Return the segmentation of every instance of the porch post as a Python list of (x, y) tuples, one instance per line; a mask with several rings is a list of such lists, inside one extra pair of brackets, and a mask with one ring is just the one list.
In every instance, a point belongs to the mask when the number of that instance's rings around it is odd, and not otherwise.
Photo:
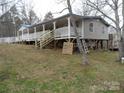
[(37, 44), (36, 35), (36, 27), (34, 27), (34, 36), (35, 44), (35, 48), (37, 48)]
[(43, 23), (42, 27), (43, 25), (43, 41), (44, 39), (45, 29), (45, 25)]
[[(54, 35), (56, 28), (56, 22), (53, 22), (53, 27), (54, 25), (53, 29), (53, 33), (51, 34), (53, 34), (53, 38), (55, 38), (55, 33)], [(56, 49), (56, 41), (54, 39), (54, 49)]]
[(28, 35), (27, 33), (28, 37), (27, 35), (28, 38), (28, 42), (29, 40), (29, 27), (27, 30)]
[(17, 31), (17, 42), (19, 42), (19, 32), (21, 31)]
[(23, 40), (23, 29), (22, 31), (22, 42)]
[(52, 34), (54, 38), (55, 36), (54, 35), (56, 28), (56, 22), (53, 22), (53, 26), (54, 26)]
[(54, 28), (52, 29), (56, 30), (56, 22), (53, 22), (53, 23)]
[(82, 28), (81, 35), (82, 33), (81, 37), (84, 38), (84, 20), (82, 20)]
[(34, 27), (34, 37), (36, 40), (36, 27)]
[(70, 39), (71, 33), (70, 34), (71, 31), (71, 19), (72, 18), (68, 17), (68, 38), (70, 43)]
[(41, 25), (43, 26), (43, 31), (45, 31), (45, 25)]

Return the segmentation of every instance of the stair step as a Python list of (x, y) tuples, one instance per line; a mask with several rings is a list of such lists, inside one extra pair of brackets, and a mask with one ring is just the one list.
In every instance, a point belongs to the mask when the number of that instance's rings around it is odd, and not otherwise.
[(48, 32), (45, 32), (42, 36), (41, 34), (40, 40), (36, 42), (36, 46), (42, 48), (44, 47), (54, 40), (54, 37), (52, 31)]

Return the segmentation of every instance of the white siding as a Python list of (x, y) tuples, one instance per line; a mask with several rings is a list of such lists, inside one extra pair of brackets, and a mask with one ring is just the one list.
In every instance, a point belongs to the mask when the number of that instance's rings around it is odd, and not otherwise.
[[(85, 24), (84, 29), (85, 29), (84, 32), (84, 38), (87, 39), (107, 39), (107, 41), (109, 37), (108, 36), (108, 30), (107, 26), (100, 21), (98, 20), (85, 20), (84, 26)], [(92, 23), (93, 23), (93, 32), (90, 32), (89, 29), (89, 24)], [(103, 28), (104, 26), (104, 30), (105, 30), (103, 34)]]
[[(103, 39), (108, 40), (109, 36), (108, 38), (108, 27), (100, 21), (98, 20), (85, 20), (84, 22), (84, 20), (81, 22), (79, 22), (77, 29), (79, 33), (79, 36), (80, 34), (81, 38), (88, 39)], [(61, 27), (63, 28), (59, 28), (55, 30), (54, 35), (55, 38), (66, 38), (64, 37), (68, 38), (68, 27)], [(75, 37), (75, 34), (72, 27), (71, 26), (71, 31), (70, 38), (73, 37)], [(90, 32), (89, 29), (89, 24), (92, 23), (93, 23), (93, 32)], [(104, 29), (104, 33), (103, 31)]]

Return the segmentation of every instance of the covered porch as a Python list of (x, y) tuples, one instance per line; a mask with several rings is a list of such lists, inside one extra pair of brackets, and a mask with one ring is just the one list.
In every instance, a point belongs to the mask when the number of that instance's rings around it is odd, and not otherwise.
[[(69, 39), (75, 38), (75, 33), (72, 27), (71, 22), (71, 18), (69, 17), (63, 17), (63, 18), (51, 20), (51, 21), (41, 23), (41, 24), (34, 25), (28, 28), (18, 31), (17, 35), (18, 39), (18, 41), (33, 41), (38, 40), (42, 37), (41, 36), (43, 37), (45, 33), (49, 32), (47, 31), (52, 31), (53, 33), (54, 40)], [(78, 31), (81, 38), (83, 38), (83, 27), (83, 22), (78, 19), (80, 19), (81, 18), (77, 17), (76, 18), (77, 31)], [(82, 22), (81, 24), (80, 22), (81, 22)]]

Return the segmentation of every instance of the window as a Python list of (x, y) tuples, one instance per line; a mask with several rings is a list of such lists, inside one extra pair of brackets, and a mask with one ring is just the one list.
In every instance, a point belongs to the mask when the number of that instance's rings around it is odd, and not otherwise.
[(93, 23), (90, 23), (89, 26), (89, 31), (92, 32), (93, 32)]
[(103, 25), (102, 30), (103, 35), (105, 33), (105, 29)]

